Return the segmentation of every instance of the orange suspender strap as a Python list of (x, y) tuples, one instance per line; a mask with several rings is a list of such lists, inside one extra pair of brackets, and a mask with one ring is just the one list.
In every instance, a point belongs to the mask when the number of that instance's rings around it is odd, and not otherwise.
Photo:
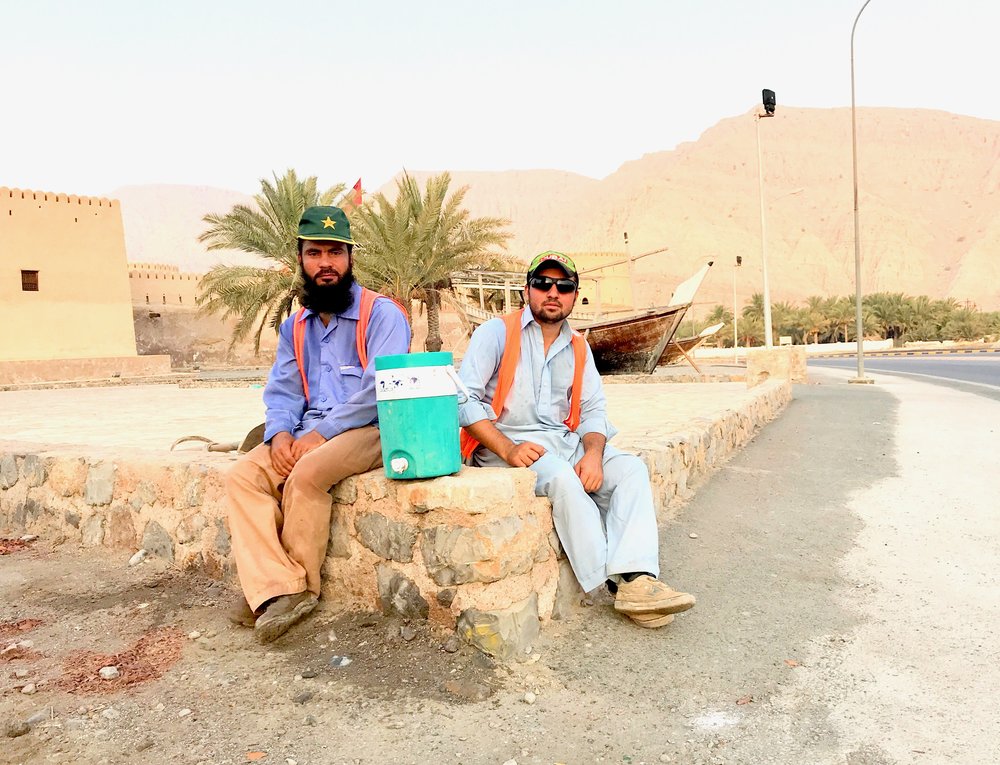
[[(367, 366), (366, 334), (375, 301), (379, 298), (390, 299), (406, 317), (406, 312), (402, 305), (395, 300), (363, 287), (356, 333), (356, 349), (363, 371)], [(305, 309), (300, 307), (293, 323), (293, 349), (302, 382), (304, 394), (308, 405), (309, 393), (308, 381), (304, 365)]]
[[(506, 340), (499, 367), (497, 387), (492, 400), (491, 405), (498, 419), (501, 414), (506, 398), (512, 387), (520, 355), (520, 343), (522, 310), (502, 316), (506, 327)], [(570, 415), (564, 422), (570, 430), (575, 430), (580, 424), (583, 374), (586, 361), (586, 342), (582, 335), (574, 331), (572, 341), (574, 356), (574, 374), (571, 392)], [(461, 453), (464, 460), (470, 457), (480, 443), (463, 428), (460, 437)]]
[(300, 308), (295, 317), (292, 330), (294, 355), (300, 374), (304, 395), (308, 407), (309, 393), (309, 389), (307, 377), (304, 366), (305, 308)]
[(582, 386), (583, 377), (586, 361), (586, 341), (580, 333), (573, 331), (572, 342), (574, 357), (574, 373), (571, 391), (570, 412), (568, 417), (564, 422), (571, 431), (575, 431), (580, 424), (581, 416)]
[[(491, 404), (495, 414), (498, 418), (502, 411), (505, 400), (513, 384), (520, 355), (520, 345), (522, 309), (502, 316), (506, 331), (505, 343), (499, 366), (498, 381)], [(463, 459), (469, 458), (479, 445), (479, 441), (470, 435), (467, 430), (463, 428), (460, 434), (460, 448)]]
[(362, 287), (362, 295), (359, 310), (359, 318), (356, 331), (356, 347), (362, 370), (368, 367), (368, 361), (366, 345), (367, 330), (375, 301), (380, 298), (390, 300), (402, 312), (404, 317), (409, 316), (401, 303), (392, 298)]

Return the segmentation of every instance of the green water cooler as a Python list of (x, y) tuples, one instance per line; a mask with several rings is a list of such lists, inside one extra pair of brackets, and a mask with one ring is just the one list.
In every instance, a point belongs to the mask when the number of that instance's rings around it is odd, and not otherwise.
[(377, 407), (385, 476), (394, 479), (429, 478), (457, 473), (462, 468), (459, 441), (458, 404), (459, 389), (464, 389), (453, 367), (453, 358), (451, 352), (430, 352), (375, 357)]

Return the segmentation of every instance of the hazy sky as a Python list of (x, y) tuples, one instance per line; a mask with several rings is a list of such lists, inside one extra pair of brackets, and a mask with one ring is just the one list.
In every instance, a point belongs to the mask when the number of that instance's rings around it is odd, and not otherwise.
[[(0, 185), (94, 195), (107, 194), (121, 185), (155, 183), (207, 185), (254, 192), (260, 177), (291, 167), (328, 185), (364, 178), (365, 188), (375, 188), (400, 170), (557, 168), (603, 178), (627, 160), (692, 140), (721, 119), (746, 112), (759, 100), (763, 86), (776, 90), (779, 106), (842, 107), (850, 105), (850, 30), (862, 0), (703, 0), (482, 2), (395, 0), (339, 2), (172, 0), (168, 2), (0, 0), (0, 105)], [(996, 52), (1000, 5), (996, 0), (872, 0), (859, 22), (856, 44), (858, 105), (931, 108), (1000, 121), (1000, 65)]]

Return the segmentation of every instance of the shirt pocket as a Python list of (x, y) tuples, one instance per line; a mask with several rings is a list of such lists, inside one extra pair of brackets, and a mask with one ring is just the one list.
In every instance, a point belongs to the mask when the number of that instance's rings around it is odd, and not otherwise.
[(563, 353), (549, 363), (550, 383), (550, 401), (551, 407), (550, 414), (555, 421), (563, 421), (569, 416), (572, 387), (574, 375), (573, 357), (570, 353), (568, 361)]
[(347, 363), (339, 365), (335, 378), (340, 391), (340, 401), (343, 402), (361, 390), (362, 384), (363, 368), (355, 364)]

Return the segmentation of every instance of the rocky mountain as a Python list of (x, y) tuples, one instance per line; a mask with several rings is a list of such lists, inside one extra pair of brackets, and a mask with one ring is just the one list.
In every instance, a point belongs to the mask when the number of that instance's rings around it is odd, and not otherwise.
[[(623, 233), (628, 231), (632, 255), (666, 246), (670, 251), (637, 261), (639, 305), (662, 303), (676, 285), (709, 259), (716, 263), (697, 298), (700, 304), (731, 303), (734, 257), (742, 255), (744, 266), (736, 275), (740, 302), (762, 288), (760, 212), (753, 112), (720, 121), (696, 141), (626, 163), (602, 180), (551, 170), (492, 172), (453, 171), (455, 185), (470, 185), (466, 203), (475, 215), (500, 215), (512, 220), (512, 254), (524, 260), (543, 249), (623, 251)], [(1000, 123), (929, 110), (858, 109), (859, 174), (863, 289), (956, 298), (993, 311), (1000, 305)], [(759, 121), (763, 159), (768, 269), (773, 300), (798, 302), (809, 296), (854, 294), (854, 238), (850, 109), (779, 108), (776, 117)], [(201, 271), (220, 257), (195, 242), (202, 216), (248, 198), (225, 190), (159, 186), (120, 189), (130, 260), (155, 260)]]
[(207, 228), (202, 218), (209, 213), (223, 214), (237, 204), (250, 204), (252, 200), (250, 196), (236, 191), (202, 186), (166, 185), (123, 186), (110, 193), (110, 197), (120, 200), (124, 226), (128, 262), (159, 263), (178, 266), (182, 271), (205, 272), (215, 263), (250, 264), (258, 262), (254, 255), (231, 250), (209, 251), (197, 238)]

